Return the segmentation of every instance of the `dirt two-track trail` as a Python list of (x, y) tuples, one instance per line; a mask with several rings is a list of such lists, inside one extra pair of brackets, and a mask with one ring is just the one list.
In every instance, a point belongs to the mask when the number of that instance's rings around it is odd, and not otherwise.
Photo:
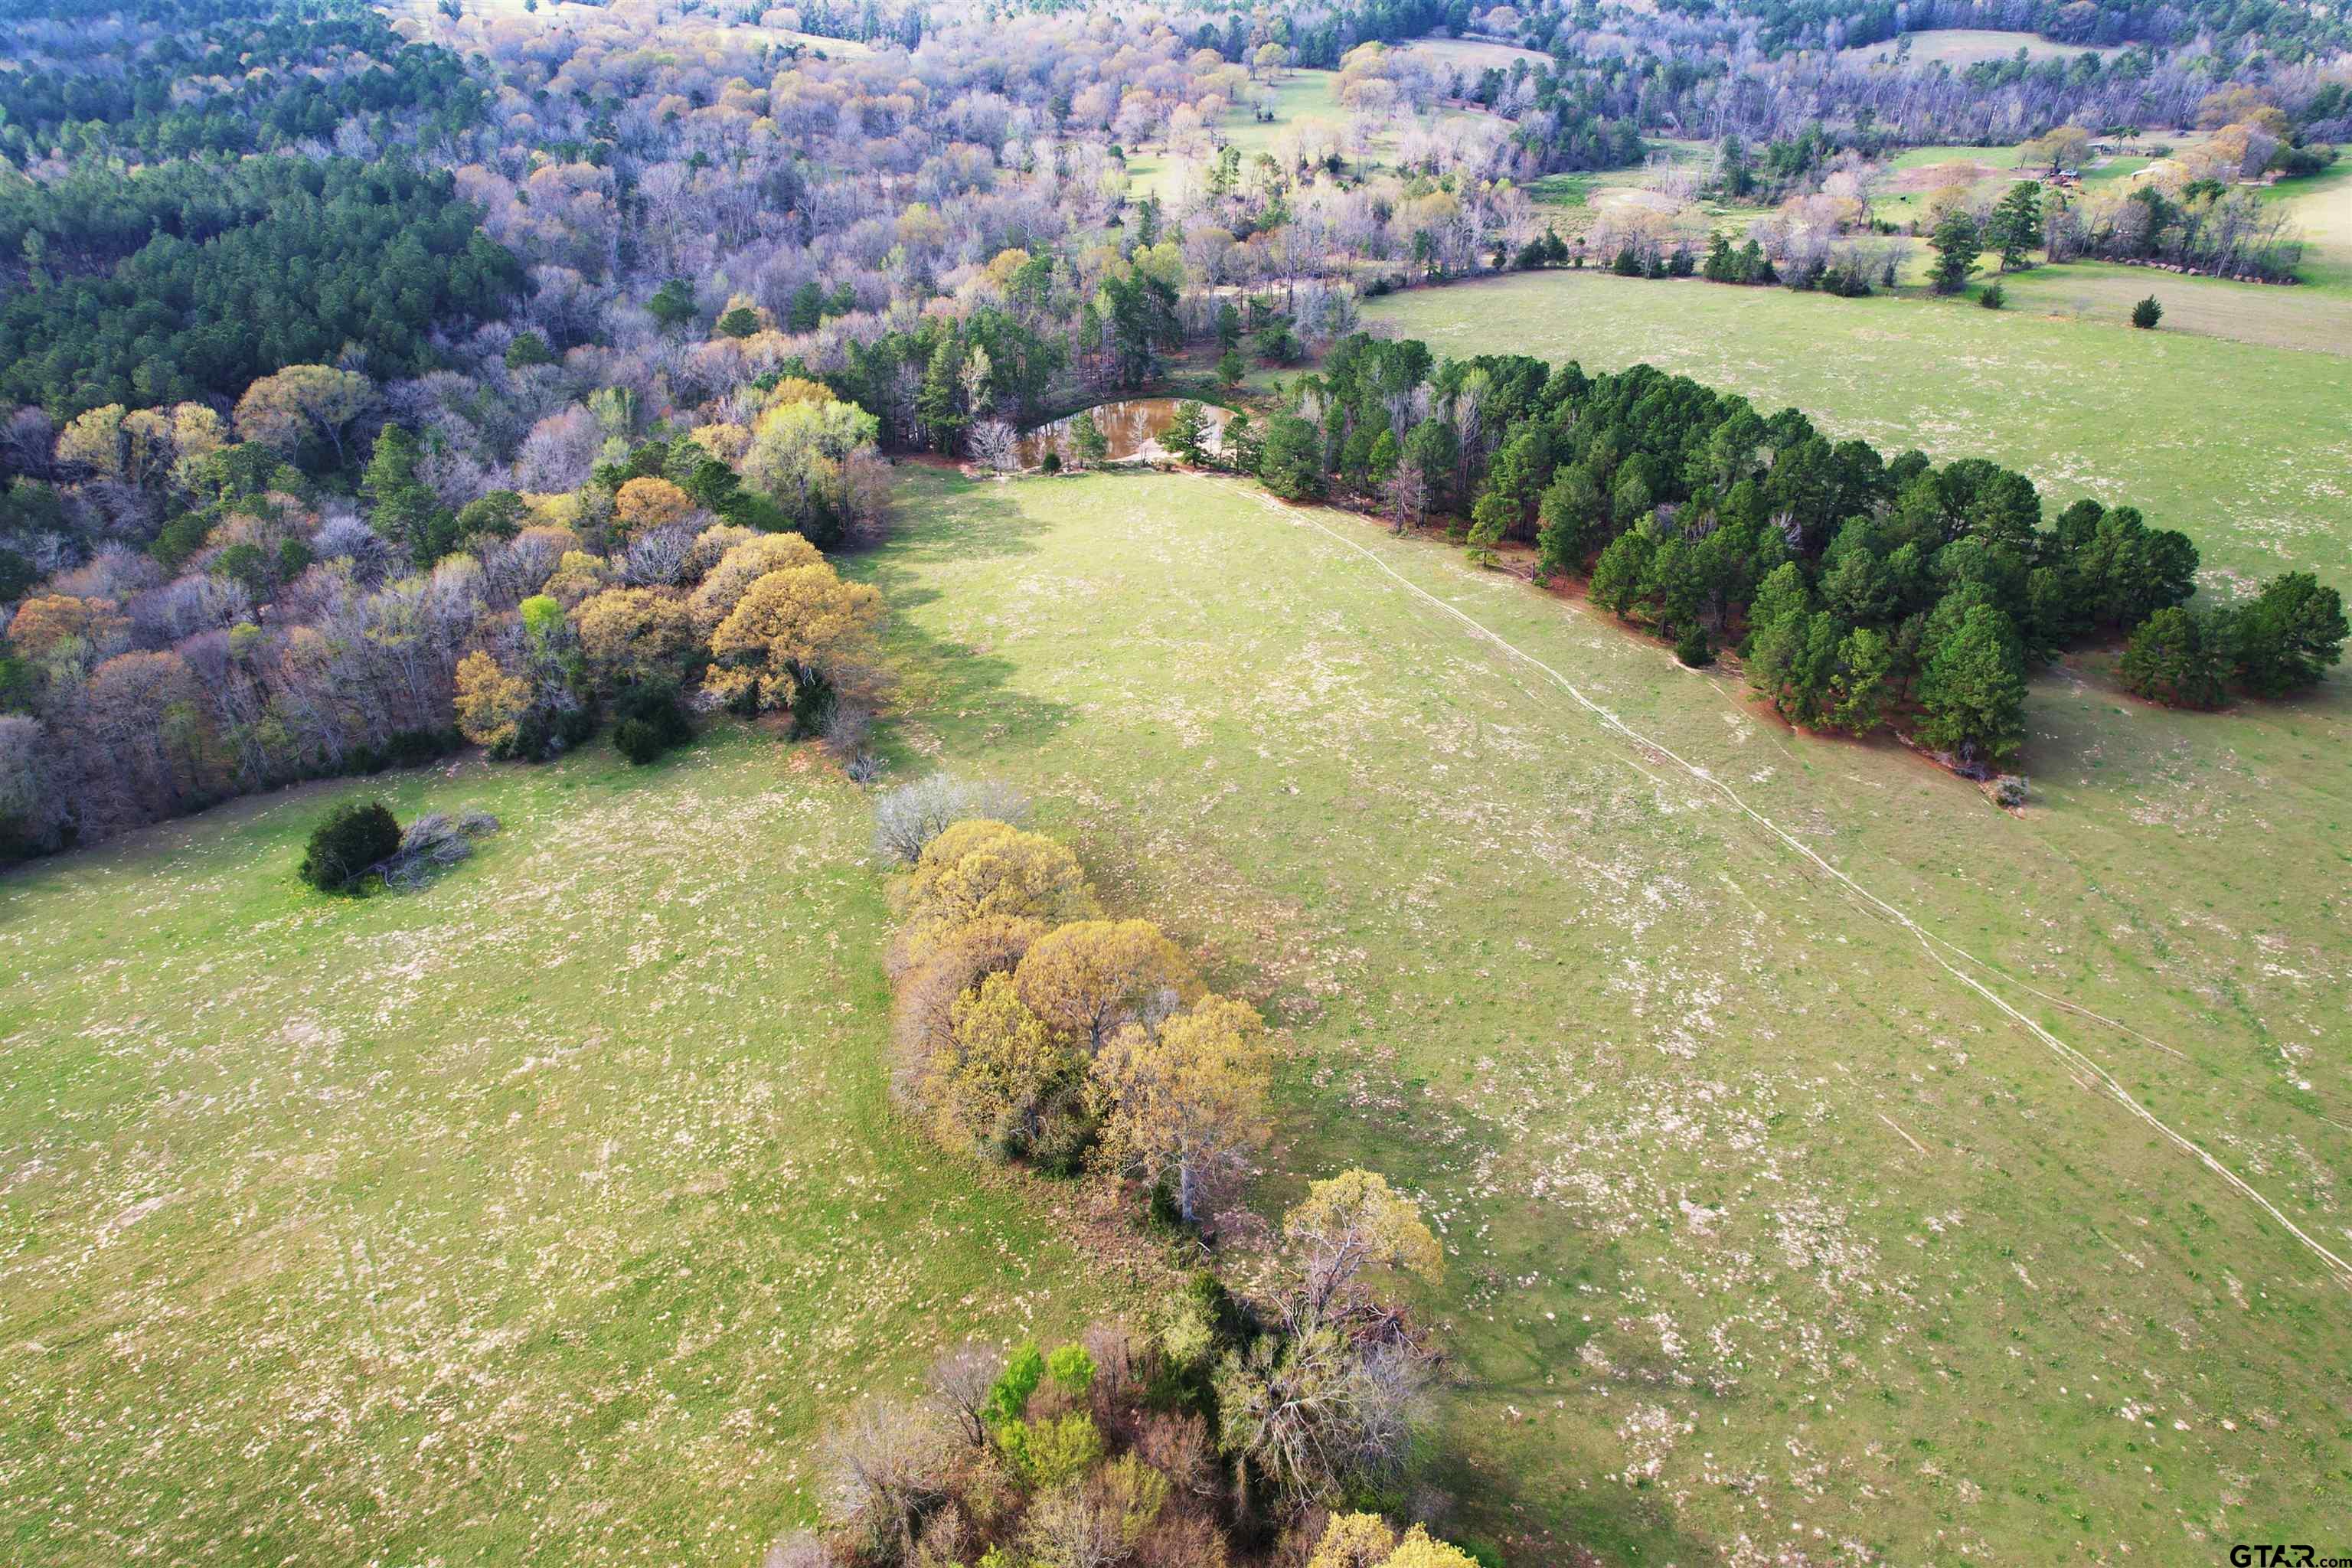
[(1910, 914), (1864, 886), (1758, 809), (1712, 773), (1637, 730), (1581, 690), (1554, 668), (1516, 646), (1472, 616), (1409, 580), (1369, 547), (1318, 519), (1309, 509), (1286, 505), (1271, 496), (1229, 480), (1210, 481), (1255, 500), (1260, 506), (1294, 525), (1309, 528), (1360, 555), (1422, 602), (1459, 622), (1478, 638), (1538, 672), (1602, 726), (1676, 768), (1722, 797), (1746, 818), (1912, 936), (1938, 969), (2032, 1035), (2070, 1070), (2089, 1079), (2104, 1094), (2284, 1229), (2324, 1263), (2337, 1285), (2352, 1291), (2352, 1264), (2300, 1227), (2264, 1194), (2135, 1098), (2107, 1069), (2016, 1007), (1961, 963), (1973, 966), (2076, 1014), (2123, 1030), (2125, 1026), (2065, 1000), (2026, 987), (1922, 924)]

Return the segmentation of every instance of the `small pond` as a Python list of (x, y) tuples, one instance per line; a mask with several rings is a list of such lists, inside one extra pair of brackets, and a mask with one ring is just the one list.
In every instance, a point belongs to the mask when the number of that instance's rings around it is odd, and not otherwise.
[[(1148, 398), (1109, 402), (1088, 409), (1108, 443), (1108, 462), (1171, 460), (1172, 457), (1159, 442), (1172, 421), (1179, 399)], [(1057, 452), (1066, 466), (1075, 458), (1075, 444), (1069, 430), (1076, 415), (1032, 429), (1020, 438), (1017, 459), (1024, 468), (1039, 466), (1049, 449)], [(1213, 405), (1203, 405), (1207, 418), (1207, 447), (1217, 449), (1229, 412)]]

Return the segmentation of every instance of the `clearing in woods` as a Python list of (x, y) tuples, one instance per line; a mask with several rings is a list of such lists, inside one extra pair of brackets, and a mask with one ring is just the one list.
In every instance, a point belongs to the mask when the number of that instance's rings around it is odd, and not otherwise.
[[(866, 852), (868, 802), (829, 769), (730, 722), (661, 766), (629, 769), (603, 744), (544, 768), (473, 763), (257, 797), (0, 879), (0, 1460), (9, 1562), (187, 1561), (744, 1564), (816, 1507), (815, 1434), (861, 1391), (902, 1391), (940, 1347), (964, 1335), (1066, 1331), (1119, 1296), (1069, 1245), (1065, 1191), (1024, 1190), (940, 1154), (886, 1109), (885, 908)], [(293, 879), (303, 837), (331, 800), (373, 792), (400, 815), (480, 806), (504, 819), (476, 857), (416, 895), (322, 900)]]
[(1856, 67), (1893, 66), (1899, 60), (1918, 70), (1938, 63), (1956, 72), (1984, 61), (2009, 61), (2022, 51), (2030, 61), (2038, 63), (2053, 59), (2072, 61), (2087, 53), (2107, 59), (2124, 52), (2124, 46), (2072, 45), (2031, 33), (1982, 29), (1949, 28), (1910, 32), (1874, 44), (1840, 50), (1840, 63)]
[[(2079, 319), (1980, 310), (1969, 302), (1880, 296), (1845, 300), (1817, 293), (1554, 270), (1396, 294), (1367, 303), (1366, 318), (1451, 356), (1517, 352), (1607, 372), (1644, 362), (1747, 396), (1766, 413), (1793, 405), (1831, 435), (1865, 438), (1890, 456), (1913, 446), (1943, 461), (1978, 455), (2014, 467), (2032, 478), (2051, 511), (2083, 495), (2140, 507), (2154, 525), (2184, 530), (2200, 546), (2208, 591), (2230, 593), (2288, 568), (2315, 570), (2336, 585), (2352, 584), (2352, 383), (2342, 358)], [(2160, 296), (2179, 279), (2145, 272)], [(2265, 297), (2299, 292), (2242, 286)]]
[(1795, 738), (1745, 700), (1734, 676), (1682, 671), (1663, 649), (1444, 548), (1206, 478), (1128, 475), (978, 484), (926, 472), (908, 479), (902, 537), (861, 567), (896, 605), (909, 750), (1028, 784), (1118, 905), (1163, 911), (1223, 984), (1255, 987), (1286, 1042), (1283, 1135), (1257, 1208), (1272, 1215), (1306, 1175), (1365, 1162), (1423, 1193), (1450, 1249), (1446, 1287), (1425, 1301), (1454, 1358), (1428, 1462), (1497, 1500), (1476, 1522), (1537, 1561), (1578, 1540), (1614, 1561), (1759, 1560), (1792, 1547), (1811, 1560), (2032, 1561), (2057, 1553), (2201, 1563), (2242, 1536), (2326, 1529), (2347, 1472), (2345, 1252), (2352, 1072), (2337, 1049), (2351, 994), (2341, 882), (2352, 710), (2338, 681), (2312, 701), (2205, 717), (2152, 710), (2115, 697), (2095, 655), (2037, 679), (2032, 716), (2035, 805), (2014, 817), (1896, 747)]
[[(1262, 154), (1279, 154), (1285, 132), (1317, 124), (1331, 134), (1332, 144), (1350, 148), (1350, 163), (1360, 173), (1394, 155), (1407, 130), (1437, 128), (1488, 118), (1477, 108), (1439, 107), (1424, 112), (1398, 108), (1361, 144), (1369, 161), (1358, 161), (1349, 128), (1356, 115), (1339, 100), (1338, 71), (1291, 68), (1255, 86), (1255, 90), (1273, 119), (1261, 121), (1251, 105), (1229, 108), (1216, 130), (1223, 143), (1237, 149), (1247, 166)], [(1204, 148), (1197, 155), (1188, 154), (1164, 142), (1130, 150), (1125, 163), (1130, 192), (1139, 198), (1156, 195), (1165, 200), (1178, 195), (1177, 182), (1214, 156)]]

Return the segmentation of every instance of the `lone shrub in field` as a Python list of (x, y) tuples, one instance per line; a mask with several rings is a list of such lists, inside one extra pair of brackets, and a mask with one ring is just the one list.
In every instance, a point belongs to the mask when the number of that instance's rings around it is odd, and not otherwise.
[(1978, 302), (1984, 309), (1994, 310), (2001, 310), (2005, 303), (2005, 289), (1998, 281), (1986, 286), (1979, 294)]
[(2156, 328), (2163, 313), (2163, 309), (2155, 297), (2151, 295), (2136, 303), (2132, 310), (2130, 319), (2134, 327), (2145, 330), (2151, 330)]
[(379, 801), (348, 801), (335, 807), (313, 830), (298, 870), (302, 880), (321, 892), (338, 893), (356, 891), (362, 876), (401, 849), (402, 830), (392, 812)]

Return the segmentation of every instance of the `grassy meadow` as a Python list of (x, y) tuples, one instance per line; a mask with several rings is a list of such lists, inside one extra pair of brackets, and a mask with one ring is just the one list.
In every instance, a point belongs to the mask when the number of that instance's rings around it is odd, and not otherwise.
[[(2352, 161), (2343, 161), (2320, 174), (2279, 183), (2263, 189), (2264, 197), (2285, 204), (2305, 241), (2305, 253), (2300, 270), (2304, 287), (2343, 298), (2352, 298)], [(2340, 339), (2336, 342), (2338, 352), (2352, 352)]]
[[(2216, 1561), (2234, 1540), (2324, 1540), (2352, 1482), (2350, 1260), (2351, 679), (2299, 702), (2179, 715), (2123, 699), (2096, 651), (2036, 679), (2020, 816), (1893, 746), (1793, 736), (1721, 669), (1697, 674), (1574, 603), (1342, 514), (1284, 507), (1236, 481), (1135, 473), (986, 483), (908, 465), (894, 542), (845, 565), (886, 592), (899, 710), (881, 742), (898, 779), (940, 764), (1024, 784), (1118, 910), (1152, 912), (1279, 1026), (1280, 1130), (1253, 1205), (1270, 1219), (1312, 1174), (1366, 1163), (1419, 1193), (1448, 1245), (1449, 1277), (1419, 1302), (1449, 1351), (1420, 1468), (1522, 1568), (1588, 1548), (1607, 1563)], [(1157, 1281), (1087, 1247), (1079, 1191), (996, 1177), (936, 1152), (887, 1110), (883, 886), (866, 859), (867, 799), (813, 751), (727, 722), (663, 765), (631, 770), (601, 744), (544, 768), (469, 763), (250, 800), (0, 878), (0, 1539), (11, 1559), (742, 1563), (814, 1508), (814, 1436), (859, 1392), (899, 1385), (949, 1341), (1049, 1333), (1139, 1302)], [(1990, 456), (2032, 472), (2046, 499), (2128, 500), (2198, 539), (2214, 593), (2293, 564), (2351, 583), (2352, 397), (2337, 358), (2021, 308), (2082, 279), (2049, 268), (2007, 310), (1550, 273), (1390, 297), (1369, 312), (1452, 353), (1508, 349), (1611, 368), (1647, 359), (1896, 449)], [(322, 901), (292, 878), (301, 837), (329, 801), (355, 793), (503, 819), (478, 856), (416, 895)]]
[[(1738, 687), (1449, 549), (1211, 478), (1129, 474), (1000, 483), (905, 468), (897, 540), (848, 566), (887, 594), (901, 715), (884, 733), (897, 777), (941, 763), (1026, 784), (1116, 908), (1153, 910), (1281, 1030), (1281, 1122), (1255, 1207), (1272, 1216), (1312, 1173), (1367, 1163), (1420, 1193), (1449, 1247), (1449, 1278), (1422, 1301), (1449, 1350), (1421, 1468), (1516, 1564), (1563, 1562), (1572, 1542), (1612, 1563), (2015, 1560), (2055, 1554), (2205, 1563), (2229, 1540), (2318, 1532), (2352, 1473), (2344, 1285), (2319, 1254), (2348, 1246), (2344, 876), (2352, 713), (2339, 681), (2312, 702), (2192, 717), (2122, 701), (2094, 655), (2037, 682), (2028, 812), (2013, 817), (1897, 748), (1791, 737)], [(599, 745), (543, 769), (474, 763), (245, 802), (0, 880), (0, 1489), (17, 1559), (741, 1563), (813, 1506), (813, 1436), (858, 1391), (897, 1384), (952, 1338), (1053, 1331), (1136, 1301), (1149, 1281), (1078, 1247), (1075, 1190), (979, 1176), (889, 1119), (882, 1084), (884, 897), (865, 856), (866, 799), (808, 751), (725, 723), (667, 764), (631, 771)], [(299, 837), (328, 799), (366, 786), (397, 809), (486, 807), (505, 822), (478, 856), (418, 895), (326, 902), (292, 880)]]
[[(2085, 260), (2034, 268), (2001, 278), (2011, 311), (2074, 317), (2109, 325), (2126, 322), (2133, 303), (2153, 291), (2165, 306), (2164, 330), (2272, 348), (2352, 355), (2352, 163), (2326, 174), (2259, 188), (2261, 197), (2285, 205), (2305, 244), (2298, 287), (2267, 286)], [(1869, 189), (1869, 216), (1904, 230), (1931, 228), (1931, 200), (1938, 189), (1957, 182), (1975, 206), (1988, 206), (2029, 174), (2017, 146), (1937, 145), (1907, 148), (1890, 158)], [(1653, 140), (1650, 165), (1639, 169), (1543, 176), (1528, 187), (1548, 222), (1568, 238), (1589, 233), (1599, 220), (1641, 210), (1675, 211), (1678, 202), (1654, 187), (1664, 171), (1701, 169), (1709, 158), (1706, 143)], [(1707, 197), (1694, 205), (1706, 228), (1741, 239), (1771, 208)], [(2082, 173), (2087, 188), (2120, 184), (2153, 162), (2148, 156), (2126, 153), (2095, 157)], [(1933, 254), (1921, 237), (1908, 237), (1897, 278), (1906, 297), (1926, 297)], [(2185, 132), (2163, 138), (2171, 146), (2195, 141), (2203, 133)], [(1976, 281), (1992, 281), (1993, 258), (1986, 259)]]
[(1480, 73), (1490, 68), (1507, 71), (1522, 61), (1531, 69), (1551, 63), (1549, 56), (1534, 49), (1486, 39), (1422, 37), (1387, 46), (1394, 52), (1457, 72)]
[[(2028, 472), (2053, 510), (2081, 495), (2138, 505), (2157, 525), (2183, 529), (2200, 544), (2208, 587), (2222, 591), (2291, 568), (2317, 569), (2339, 585), (2352, 585), (2352, 384), (2337, 354), (2296, 352), (2077, 317), (1982, 310), (1967, 301), (1880, 296), (1861, 299), (1558, 270), (1401, 293), (1367, 303), (1366, 317), (1447, 354), (1518, 352), (1608, 371), (1643, 362), (1745, 395), (1767, 411), (1794, 405), (1832, 434), (1864, 437), (1891, 454), (1914, 446), (1942, 460), (1981, 455)], [(2114, 268), (2166, 298), (2188, 279)], [(2233, 286), (2292, 306), (2300, 289)]]
[[(1230, 108), (1215, 128), (1223, 143), (1237, 149), (1246, 163), (1262, 153), (1273, 153), (1283, 132), (1301, 121), (1319, 121), (1337, 130), (1345, 127), (1353, 116), (1339, 99), (1339, 72), (1311, 68), (1289, 68), (1255, 86), (1261, 103)], [(1137, 198), (1156, 195), (1165, 199), (1177, 195), (1177, 183), (1190, 159), (1169, 144), (1156, 144), (1131, 150), (1126, 162), (1129, 190)], [(1374, 167), (1395, 151), (1400, 130), (1418, 118), (1411, 110), (1400, 110), (1390, 124), (1370, 139), (1368, 149)], [(1422, 118), (1433, 124), (1483, 116), (1484, 110), (1440, 107)], [(1274, 118), (1264, 121), (1255, 116), (1259, 106), (1271, 110)]]
[(1465, 1521), (1526, 1563), (1564, 1562), (1571, 1542), (1612, 1563), (2118, 1560), (2208, 1563), (2238, 1538), (2323, 1538), (2352, 1473), (2345, 1280), (2280, 1221), (2341, 1258), (2351, 1251), (2346, 875), (2352, 707), (2339, 680), (2313, 702), (2194, 717), (2127, 703), (2094, 655), (2036, 681), (2030, 810), (2012, 817), (1897, 747), (1792, 737), (1723, 672), (1685, 672), (1659, 647), (1453, 551), (1210, 478), (1127, 474), (998, 484), (924, 473), (908, 480), (901, 537), (861, 569), (891, 597), (909, 709), (898, 742), (1027, 784), (1116, 903), (1156, 911), (1281, 1026), (1284, 1119), (1258, 1207), (1271, 1215), (1307, 1176), (1365, 1162), (1423, 1194), (1450, 1253), (1445, 1287), (1424, 1301), (1452, 1353), (1425, 1462), (1433, 1478), (1487, 1500)]
[[(1290, 69), (1255, 86), (1259, 103), (1229, 107), (1215, 129), (1224, 142), (1238, 149), (1245, 162), (1263, 153), (1271, 153), (1280, 133), (1296, 121), (1318, 118), (1339, 125), (1347, 118), (1338, 98), (1338, 72), (1316, 69)], [(1156, 144), (1130, 150), (1126, 162), (1129, 189), (1137, 198), (1158, 194), (1164, 199), (1176, 195), (1176, 182), (1188, 160), (1171, 145)], [(1265, 121), (1256, 117), (1260, 107), (1271, 110), (1276, 118)]]
[(1862, 67), (1893, 66), (1901, 60), (1916, 70), (1939, 64), (1957, 73), (1984, 61), (2008, 61), (2022, 50), (2030, 61), (2039, 63), (2052, 59), (2072, 61), (2087, 52), (2107, 59), (2125, 51), (2121, 46), (2071, 45), (2026, 32), (1962, 28), (1945, 28), (1910, 32), (1875, 44), (1849, 47), (1839, 52), (1843, 64)]
[[(632, 770), (601, 744), (543, 769), (473, 763), (247, 801), (0, 879), (0, 1557), (13, 1563), (746, 1563), (814, 1507), (811, 1437), (860, 1390), (903, 1385), (947, 1342), (1067, 1329), (1120, 1293), (1080, 1259), (1053, 1204), (939, 1154), (888, 1114), (884, 1086), (886, 907), (866, 854), (866, 799), (803, 751), (727, 724), (662, 766)], [(303, 834), (332, 798), (373, 789), (399, 813), (478, 806), (504, 822), (476, 857), (417, 895), (323, 900), (293, 878)]]
[(2176, 274), (2099, 262), (2071, 262), (2055, 266), (2040, 266), (2002, 278), (2007, 310), (2029, 314), (2077, 317), (2106, 328), (2127, 321), (2133, 303), (2152, 294), (2165, 309), (2159, 330), (2230, 340), (2260, 347), (2336, 356), (2352, 356), (2352, 291), (2308, 286), (2273, 286)]

